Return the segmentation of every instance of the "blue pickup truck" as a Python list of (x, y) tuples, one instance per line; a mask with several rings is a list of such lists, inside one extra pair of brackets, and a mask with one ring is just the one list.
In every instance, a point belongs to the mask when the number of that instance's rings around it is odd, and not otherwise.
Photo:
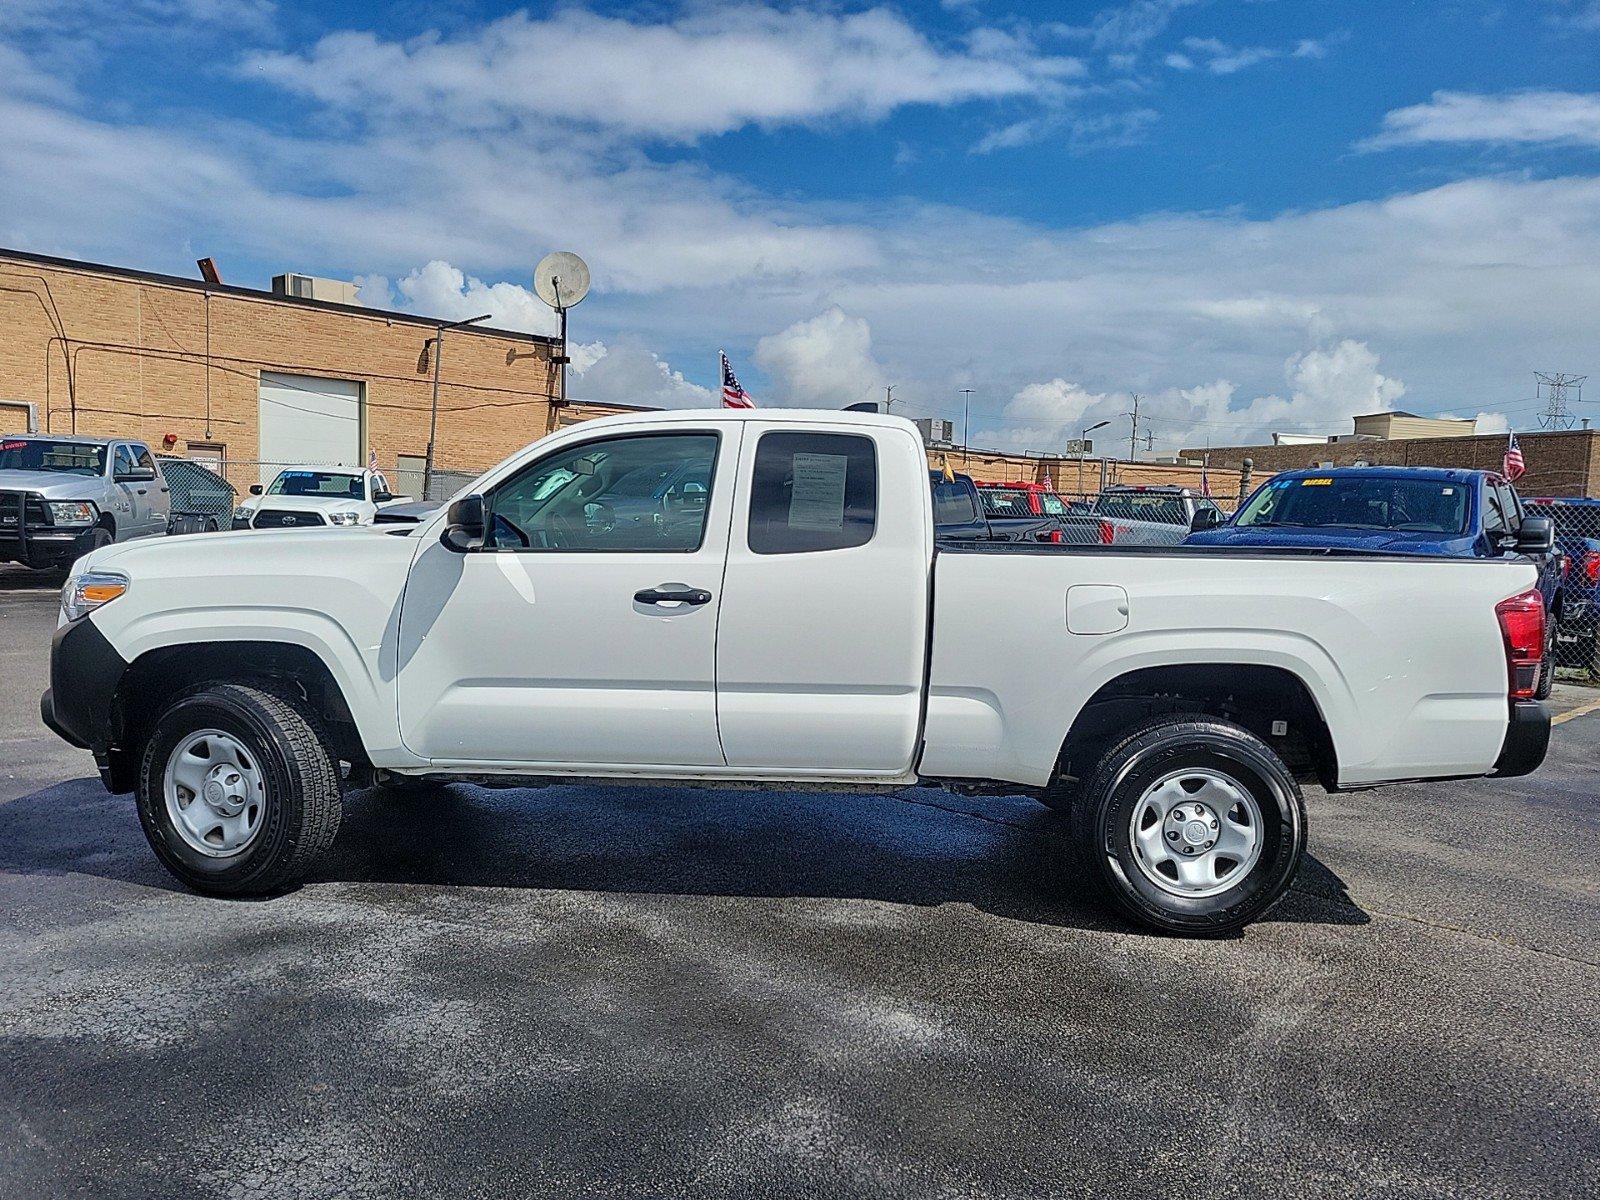
[(1186, 545), (1318, 549), (1457, 558), (1491, 558), (1523, 553), (1541, 565), (1539, 586), (1552, 619), (1546, 623), (1551, 644), (1567, 603), (1566, 588), (1570, 567), (1566, 554), (1555, 552), (1555, 526), (1546, 512), (1526, 506), (1510, 483), (1499, 473), (1464, 469), (1374, 466), (1287, 471), (1260, 486), (1225, 524), (1207, 512), (1197, 512)]

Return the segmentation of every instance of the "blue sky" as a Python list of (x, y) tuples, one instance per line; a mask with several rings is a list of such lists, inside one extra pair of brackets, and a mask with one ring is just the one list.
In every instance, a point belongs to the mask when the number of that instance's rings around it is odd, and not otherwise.
[(1450, 3), (1145, 0), (1096, 5), (957, 0), (916, 4), (297, 4), (259, 0), (8, 0), (0, 35), (0, 244), (189, 275), (198, 254), (216, 256), (229, 281), (261, 285), (283, 268), (360, 280), (367, 302), (455, 317), (491, 310), (505, 325), (546, 330), (551, 317), (526, 291), (530, 267), (549, 248), (573, 248), (591, 261), (597, 289), (574, 315), (576, 394), (637, 403), (708, 404), (720, 346), (761, 402), (837, 406), (895, 388), (910, 415), (954, 415), (961, 387), (974, 387), (974, 442), (1045, 451), (1102, 418), (1122, 427), (1131, 392), (1141, 392), (1161, 449), (1256, 440), (1272, 429), (1346, 431), (1350, 415), (1386, 406), (1481, 417), (1485, 428), (1534, 424), (1533, 370), (1599, 371), (1594, 300), (1600, 293), (1600, 2)]

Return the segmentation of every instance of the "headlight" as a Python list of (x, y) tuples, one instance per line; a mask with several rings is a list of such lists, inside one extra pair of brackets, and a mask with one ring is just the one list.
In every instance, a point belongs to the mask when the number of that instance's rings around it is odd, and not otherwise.
[(247, 520), (253, 516), (253, 509), (250, 505), (241, 504), (233, 509), (233, 518), (240, 520)]
[(59, 526), (91, 526), (98, 520), (98, 509), (93, 503), (84, 501), (49, 501), (48, 507), (53, 525)]
[(123, 595), (129, 586), (129, 578), (121, 573), (90, 570), (68, 581), (62, 596), (62, 611), (68, 621), (76, 621), (95, 609)]
[(329, 514), (330, 523), (337, 526), (346, 526), (358, 524), (360, 520), (360, 513), (351, 511), (337, 512)]

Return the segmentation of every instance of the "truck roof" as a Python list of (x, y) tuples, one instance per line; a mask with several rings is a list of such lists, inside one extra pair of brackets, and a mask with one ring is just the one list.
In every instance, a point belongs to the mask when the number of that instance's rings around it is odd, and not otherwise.
[(1411, 466), (1374, 465), (1358, 467), (1302, 468), (1275, 473), (1272, 479), (1323, 478), (1369, 478), (1424, 479), (1463, 484), (1471, 483), (1482, 476), (1499, 481), (1504, 478), (1499, 472), (1473, 469)]
[(55, 442), (96, 446), (108, 446), (117, 442), (130, 442), (142, 445), (148, 445), (143, 439), (131, 438), (99, 438), (68, 434), (58, 434), (43, 432), (33, 433), (13, 433), (0, 434), (0, 438), (7, 440), (47, 440)]
[(736, 409), (727, 408), (703, 409), (646, 410), (620, 414), (584, 421), (581, 427), (585, 429), (665, 423), (739, 423), (751, 421), (776, 421), (786, 424), (811, 424), (854, 425), (866, 428), (892, 428), (916, 432), (916, 428), (909, 419), (880, 413), (790, 408)]

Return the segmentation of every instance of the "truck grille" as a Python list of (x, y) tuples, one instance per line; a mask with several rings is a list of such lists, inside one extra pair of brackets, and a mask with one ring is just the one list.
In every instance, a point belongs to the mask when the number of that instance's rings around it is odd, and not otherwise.
[(324, 518), (320, 513), (311, 512), (262, 509), (257, 514), (253, 523), (255, 528), (289, 528), (323, 526), (327, 524)]
[(24, 528), (36, 528), (49, 525), (44, 501), (39, 497), (25, 492), (0, 490), (0, 540), (16, 540)]

